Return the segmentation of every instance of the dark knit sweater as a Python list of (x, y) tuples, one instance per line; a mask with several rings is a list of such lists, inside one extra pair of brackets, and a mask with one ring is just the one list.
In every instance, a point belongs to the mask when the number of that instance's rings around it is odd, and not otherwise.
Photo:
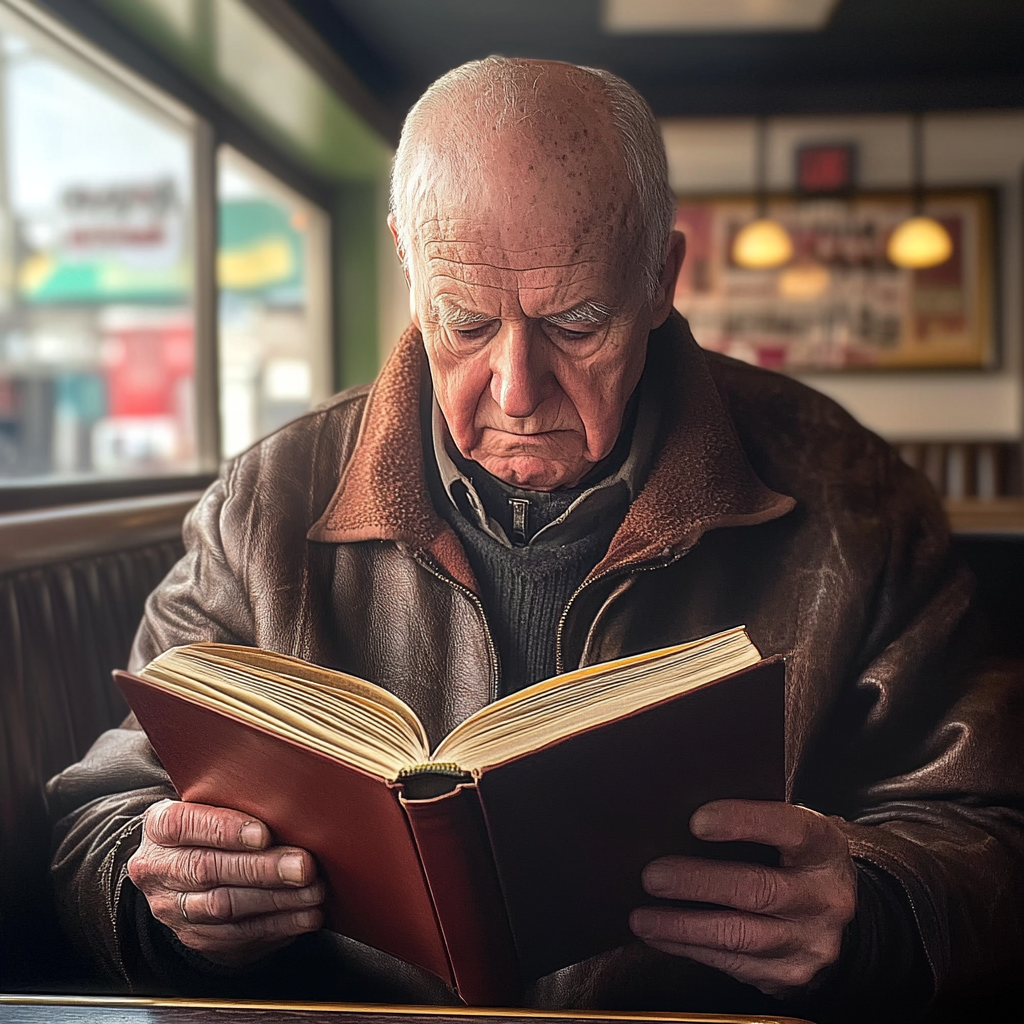
[(566, 544), (506, 547), (472, 523), (469, 510), (459, 510), (449, 502), (440, 510), (462, 542), (479, 585), (482, 605), (500, 657), (502, 693), (507, 694), (556, 673), (556, 635), (560, 617), (574, 592), (605, 553), (629, 503), (624, 501), (619, 516), (605, 517), (577, 540)]
[[(461, 541), (479, 585), (482, 605), (500, 659), (500, 694), (504, 695), (556, 674), (556, 646), (559, 621), (573, 594), (606, 552), (629, 507), (629, 494), (623, 486), (616, 503), (600, 505), (590, 513), (585, 507), (573, 511), (575, 539), (547, 541), (543, 535), (528, 543), (539, 530), (563, 516), (579, 497), (598, 482), (615, 474), (629, 455), (635, 418), (635, 402), (613, 452), (578, 486), (548, 493), (522, 490), (501, 481), (452, 450), (451, 455), (461, 472), (470, 480), (488, 516), (500, 525), (514, 545), (509, 547), (482, 530), (463, 483), (454, 483), (450, 497), (441, 482), (435, 460), (425, 451), (430, 488), (435, 509), (447, 520)], [(510, 498), (529, 503), (525, 535), (515, 536)]]

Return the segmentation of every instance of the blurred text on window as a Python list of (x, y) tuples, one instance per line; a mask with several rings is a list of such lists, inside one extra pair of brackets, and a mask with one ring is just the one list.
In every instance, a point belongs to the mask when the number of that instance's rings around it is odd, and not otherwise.
[(188, 119), (153, 101), (150, 89), (135, 89), (0, 4), (0, 469), (0, 482), (55, 481), (192, 472), (196, 469), (195, 350), (194, 332), (193, 131)]

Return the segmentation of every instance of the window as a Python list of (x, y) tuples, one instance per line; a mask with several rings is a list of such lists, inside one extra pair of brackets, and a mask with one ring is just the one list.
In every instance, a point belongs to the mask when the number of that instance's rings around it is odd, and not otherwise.
[(219, 291), (219, 364), (221, 447), (224, 457), (233, 456), (330, 394), (332, 377), (327, 357), (329, 350), (329, 319), (327, 311), (328, 229), (327, 215), (231, 148), (222, 146), (218, 155), (219, 245), (217, 264)]
[(325, 211), (237, 150), (217, 143), (219, 130), (33, 8), (0, 0), (0, 487), (5, 507), (24, 507), (30, 492), (68, 491), (63, 485), (89, 483), (88, 492), (127, 493), (126, 487), (174, 486), (174, 479), (214, 471), (219, 458), (232, 456), (331, 394), (330, 220)]
[(129, 82), (0, 5), (0, 350), (0, 482), (72, 481), (84, 478), (191, 472), (197, 469), (195, 381), (193, 177), (195, 139), (191, 117), (146, 87)]

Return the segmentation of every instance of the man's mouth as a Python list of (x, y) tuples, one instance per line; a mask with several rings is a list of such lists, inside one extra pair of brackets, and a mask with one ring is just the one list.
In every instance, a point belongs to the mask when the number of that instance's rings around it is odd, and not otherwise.
[(532, 447), (548, 443), (561, 435), (568, 433), (567, 431), (554, 430), (523, 433), (511, 431), (493, 430), (492, 435), (494, 441), (504, 446), (513, 447)]

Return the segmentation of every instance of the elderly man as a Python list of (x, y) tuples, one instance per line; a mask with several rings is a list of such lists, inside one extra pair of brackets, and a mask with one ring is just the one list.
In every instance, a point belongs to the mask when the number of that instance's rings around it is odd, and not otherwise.
[[(647, 866), (642, 884), (660, 903), (633, 911), (634, 943), (534, 982), (522, 998), (537, 1005), (729, 1011), (769, 1006), (830, 1017), (909, 1012), (996, 978), (1023, 960), (1024, 842), (1017, 683), (975, 662), (969, 581), (951, 558), (941, 512), (927, 487), (885, 445), (824, 398), (785, 378), (700, 351), (671, 303), (686, 240), (672, 230), (673, 206), (657, 124), (639, 96), (614, 76), (568, 65), (493, 58), (462, 67), (435, 83), (409, 114), (395, 163), (391, 225), (410, 286), (413, 322), (372, 388), (349, 390), (232, 461), (186, 522), (187, 555), (150, 599), (132, 658), (137, 666), (173, 644), (207, 639), (260, 645), (354, 672), (390, 688), (415, 708), (434, 741), (488, 700), (569, 667), (691, 639), (743, 621), (762, 653), (788, 655), (788, 803), (721, 801), (699, 809), (689, 827), (706, 841), (753, 840), (779, 848), (778, 868), (667, 856)], [(144, 736), (129, 722), (50, 784), (60, 843), (53, 870), (69, 925), (102, 964), (136, 988), (429, 1001), (453, 998), (410, 968), (321, 929), (323, 888), (307, 852), (275, 845), (265, 825), (235, 810), (178, 803)]]

